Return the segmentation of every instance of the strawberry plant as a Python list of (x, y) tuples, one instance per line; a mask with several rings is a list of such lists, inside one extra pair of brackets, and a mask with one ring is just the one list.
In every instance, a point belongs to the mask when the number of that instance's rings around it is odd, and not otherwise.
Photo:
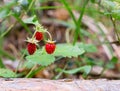
[[(71, 76), (76, 76), (83, 74), (85, 78), (88, 75), (92, 68), (92, 66), (99, 66), (103, 67), (103, 71), (107, 69), (118, 69), (119, 65), (115, 66), (118, 60), (115, 56), (120, 54), (119, 53), (116, 46), (110, 45), (113, 43), (120, 44), (119, 22), (120, 18), (120, 0), (57, 0), (16, 0), (1, 0), (0, 3), (0, 62), (0, 77), (32, 77), (37, 75), (36, 73), (42, 72), (42, 69), (47, 70), (45, 69), (49, 68), (54, 65), (54, 67), (52, 70), (54, 74), (52, 78), (57, 79), (61, 77), (64, 78), (64, 76), (60, 74), (76, 74)], [(12, 61), (12, 67), (6, 62), (6, 61)], [(111, 37), (111, 31), (116, 35)], [(94, 54), (94, 52), (99, 52)], [(46, 28), (42, 27), (45, 26)], [(98, 47), (98, 51), (97, 50)]]
[[(70, 57), (68, 58), (74, 57), (78, 57), (78, 56), (83, 54), (85, 52), (84, 49), (79, 47), (79, 45), (74, 45), (74, 46), (70, 44), (65, 43), (63, 44), (55, 44), (55, 41), (52, 40), (52, 37), (50, 33), (45, 29), (44, 29), (42, 25), (38, 24), (34, 26), (37, 26), (33, 29), (35, 29), (35, 31), (32, 38), (27, 38), (27, 40), (26, 40), (28, 43), (27, 48), (29, 54), (31, 54), (27, 56), (26, 59), (28, 60), (26, 64), (26, 66), (30, 63), (36, 66), (38, 63), (39, 65), (44, 67), (49, 65), (55, 62), (57, 56), (58, 57), (60, 56), (65, 57)], [(44, 41), (46, 42), (44, 46), (43, 46), (39, 49), (36, 50), (36, 45), (38, 45), (38, 41), (39, 43), (41, 39), (44, 38), (43, 35), (43, 33), (47, 33), (49, 35), (49, 39)], [(25, 77), (30, 77), (31, 73), (27, 73), (29, 74)], [(41, 36), (42, 34), (42, 38)], [(34, 69), (30, 69), (32, 70)], [(31, 72), (33, 71), (29, 71)]]

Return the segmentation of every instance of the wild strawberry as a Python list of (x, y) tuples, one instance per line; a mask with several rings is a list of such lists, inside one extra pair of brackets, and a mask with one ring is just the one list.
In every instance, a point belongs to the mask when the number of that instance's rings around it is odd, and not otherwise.
[(52, 54), (55, 50), (56, 46), (54, 43), (54, 41), (52, 41), (48, 42), (45, 46), (45, 49), (48, 54)]
[(34, 38), (35, 36), (36, 40), (40, 41), (41, 40), (43, 39), (43, 33), (41, 32), (36, 32)]
[(28, 43), (27, 48), (29, 54), (32, 55), (36, 50), (36, 44), (32, 43)]
[(31, 55), (36, 51), (37, 47), (38, 44), (36, 43), (40, 42), (34, 38), (26, 38), (28, 39), (24, 41), (28, 42), (27, 49), (28, 53)]

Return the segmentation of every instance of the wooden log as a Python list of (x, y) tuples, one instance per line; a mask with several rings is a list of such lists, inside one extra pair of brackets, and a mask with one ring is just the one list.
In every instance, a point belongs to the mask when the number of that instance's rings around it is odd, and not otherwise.
[(7, 80), (3, 78), (1, 78), (0, 81), (0, 91), (120, 91), (120, 80), (108, 80), (104, 79), (92, 80), (75, 80), (69, 79), (59, 80), (55, 80), (39, 79), (29, 79), (23, 78), (7, 79)]

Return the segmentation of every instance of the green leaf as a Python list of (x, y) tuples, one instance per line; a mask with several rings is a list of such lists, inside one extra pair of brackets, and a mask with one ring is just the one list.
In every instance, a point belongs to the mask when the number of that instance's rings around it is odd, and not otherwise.
[[(59, 56), (72, 58), (70, 57), (77, 57), (79, 55), (83, 54), (85, 51), (81, 48), (77, 47), (79, 46), (75, 46), (68, 44), (57, 44), (56, 47), (56, 49), (54, 53), (50, 55), (46, 53), (43, 53), (44, 50), (45, 52), (44, 48), (44, 46), (42, 50), (37, 50), (34, 55), (30, 55), (25, 58), (29, 61), (28, 63), (27, 62), (28, 65), (31, 64), (39, 64), (43, 66), (47, 66), (54, 62), (55, 61), (55, 57), (53, 56)], [(29, 62), (30, 62), (32, 62), (30, 63)]]
[(83, 50), (83, 48), (80, 48), (76, 45), (74, 46), (70, 44), (58, 44), (56, 47), (56, 49), (53, 55), (56, 56), (60, 56), (72, 58), (70, 57), (77, 57), (77, 56), (82, 54), (86, 51)]
[(48, 66), (49, 65), (55, 61), (55, 57), (53, 55), (45, 54), (36, 54), (28, 56), (26, 58), (28, 61), (33, 63), (34, 64), (40, 64), (42, 66)]
[(111, 69), (113, 69), (114, 68), (116, 63), (118, 62), (118, 58), (117, 57), (113, 57), (106, 65), (106, 68)]
[(0, 19), (7, 17), (7, 16), (11, 15), (11, 12), (6, 9), (1, 11), (0, 12)]
[(115, 2), (120, 3), (120, 0), (114, 0)]
[(56, 71), (61, 72), (61, 71), (67, 74), (74, 74), (80, 72), (84, 72), (86, 75), (89, 74), (90, 70), (91, 72), (91, 66), (89, 65), (85, 66), (83, 66), (75, 69), (69, 70), (63, 70), (60, 68), (56, 69)]
[(118, 13), (119, 15), (120, 11), (120, 10), (112, 10), (112, 13)]
[(19, 17), (21, 13), (21, 7), (19, 6), (17, 6), (13, 8), (13, 11), (15, 15)]
[(0, 76), (3, 77), (16, 77), (16, 74), (12, 71), (8, 69), (2, 69), (4, 68), (0, 69)]
[(92, 44), (86, 44), (85, 47), (84, 47), (87, 52), (96, 52), (97, 50), (96, 46)]
[(111, 69), (113, 69), (115, 67), (114, 64), (113, 64), (110, 62), (106, 64), (106, 68)]
[(115, 5), (116, 6), (115, 2), (108, 0), (103, 0), (102, 2), (105, 7), (109, 8), (114, 9)]
[(32, 61), (27, 61), (24, 63), (24, 67), (29, 68), (27, 69), (31, 69), (36, 63), (35, 63)]
[(84, 60), (85, 64), (93, 66), (95, 65), (102, 66), (104, 65), (104, 61), (99, 59), (92, 58), (87, 56), (83, 57), (82, 56), (80, 57)]
[(23, 6), (28, 6), (29, 2), (28, 0), (18, 0), (18, 3), (22, 5)]
[(115, 64), (118, 62), (118, 58), (116, 57), (112, 57), (111, 61), (114, 65)]
[(78, 48), (82, 48), (87, 52), (97, 52), (97, 49), (95, 45), (91, 44), (78, 43), (76, 44), (80, 47)]
[(103, 0), (102, 2), (105, 8), (107, 8), (107, 11), (104, 12), (105, 15), (110, 15), (117, 20), (120, 20), (120, 6), (119, 8), (120, 4), (120, 0), (119, 2), (116, 0), (117, 1), (113, 0), (115, 1), (111, 0)]
[(5, 68), (5, 66), (1, 58), (0, 59), (0, 68)]
[(81, 29), (81, 33), (85, 36), (91, 36), (91, 34), (87, 31), (83, 29)]
[(92, 3), (95, 3), (95, 0), (91, 0)]
[(24, 23), (37, 25), (39, 24), (38, 19), (37, 21), (36, 16), (34, 16), (23, 20)]

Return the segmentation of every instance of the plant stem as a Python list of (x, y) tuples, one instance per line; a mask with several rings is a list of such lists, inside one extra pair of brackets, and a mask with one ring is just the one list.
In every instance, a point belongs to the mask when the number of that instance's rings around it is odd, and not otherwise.
[(104, 67), (100, 74), (99, 78), (101, 78), (102, 77), (104, 72), (105, 72), (106, 68), (107, 67)]
[(35, 35), (37, 31), (35, 30), (34, 34), (32, 36), (32, 40), (33, 40)]
[(76, 30), (73, 43), (74, 46), (76, 42), (79, 34), (80, 34), (80, 38), (82, 39), (82, 36), (80, 28), (81, 28), (81, 24), (83, 15), (84, 15), (85, 9), (89, 1), (90, 0), (85, 0), (84, 4), (82, 8), (82, 10), (76, 25)]
[(30, 30), (26, 24), (22, 21), (22, 19), (14, 15), (14, 16), (17, 20), (25, 29), (28, 33), (32, 34)]
[(59, 78), (63, 73), (63, 71), (67, 68), (67, 64), (66, 64), (63, 69), (58, 75), (54, 77), (55, 80), (59, 79)]
[(73, 20), (75, 24), (76, 25), (77, 25), (77, 21), (69, 5), (66, 0), (60, 0), (64, 5), (65, 7), (68, 11)]
[(36, 0), (32, 0), (32, 1), (29, 6), (27, 12), (29, 12), (29, 11), (32, 7), (35, 1)]
[[(31, 33), (28, 28), (21, 19), (23, 17), (25, 12), (21, 14), (20, 18), (18, 18), (16, 17), (17, 20), (20, 20), (21, 24), (27, 29), (29, 33)], [(23, 58), (25, 54), (25, 53), (26, 49), (21, 57), (17, 67), (15, 71), (16, 74), (18, 70), (21, 63), (21, 61)], [(35, 0), (32, 0), (32, 1), (28, 8), (27, 12), (29, 12), (29, 11), (33, 4)], [(15, 26), (17, 22), (18, 21), (16, 21)], [(14, 27), (13, 25), (12, 27)], [(33, 35), (32, 37), (34, 37)], [(11, 27), (11, 29), (12, 29), (12, 28)], [(34, 34), (35, 36), (35, 33)]]
[(0, 37), (1, 38), (5, 36), (16, 24), (16, 21), (14, 24), (10, 25), (10, 26)]
[(116, 22), (112, 17), (112, 15), (110, 15), (110, 18), (112, 22), (114, 29), (115, 32), (117, 36), (118, 41), (120, 42), (120, 40), (119, 33), (117, 31)]
[(26, 51), (26, 48), (25, 50), (21, 57), (17, 67), (15, 71), (16, 74), (19, 68), (21, 63)]
[(6, 68), (1, 57), (0, 55), (0, 68)]
[(47, 31), (45, 32), (49, 35), (50, 41), (52, 41), (52, 37), (50, 33)]
[(36, 73), (40, 71), (44, 68), (46, 67), (43, 66), (38, 67), (36, 70), (35, 70), (31, 72), (31, 73), (28, 77), (28, 78), (32, 78)]
[(35, 64), (29, 72), (25, 77), (25, 78), (29, 78), (29, 77), (33, 71), (36, 67), (38, 65)]
[(66, 31), (65, 35), (66, 39), (65, 37), (67, 43), (70, 43), (70, 38), (69, 33), (71, 29), (69, 28), (67, 28)]

